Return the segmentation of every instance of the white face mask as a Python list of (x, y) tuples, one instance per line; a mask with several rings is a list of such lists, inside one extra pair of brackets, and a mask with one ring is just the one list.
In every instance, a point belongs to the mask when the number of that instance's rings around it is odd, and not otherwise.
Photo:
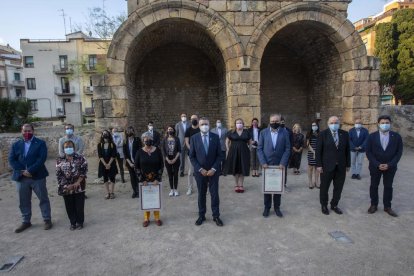
[(181, 117), (182, 122), (186, 122), (187, 121), (187, 117), (183, 116), (184, 117)]
[(312, 126), (312, 130), (315, 131), (319, 130), (318, 129), (318, 126)]
[(236, 123), (236, 128), (238, 129), (242, 129), (243, 128), (243, 124), (241, 123)]
[(209, 125), (203, 125), (201, 126), (200, 127), (200, 131), (203, 133), (207, 133), (209, 130)]
[(217, 128), (221, 128), (222, 127), (222, 123), (216, 123)]
[(356, 124), (354, 125), (356, 129), (359, 129), (363, 126), (360, 124)]
[(149, 131), (152, 131), (153, 130), (153, 126), (148, 126)]

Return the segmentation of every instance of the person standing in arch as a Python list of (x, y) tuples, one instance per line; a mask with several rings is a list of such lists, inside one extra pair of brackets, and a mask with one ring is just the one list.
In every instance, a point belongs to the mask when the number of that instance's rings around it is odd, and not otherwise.
[(319, 126), (317, 121), (315, 120), (311, 125), (311, 130), (307, 132), (306, 139), (306, 141), (308, 149), (307, 160), (308, 158), (308, 181), (309, 189), (318, 188), (319, 190), (320, 186), (320, 175), (316, 168), (316, 151), (317, 141), (319, 134)]
[(326, 215), (329, 215), (328, 205), (329, 195), (328, 195), (331, 182), (333, 182), (333, 196), (330, 203), (332, 210), (339, 215), (344, 214), (338, 206), (345, 180), (346, 173), (350, 168), (350, 149), (348, 132), (340, 129), (340, 121), (338, 117), (333, 116), (328, 119), (328, 128), (320, 133), (317, 142), (316, 156), (317, 170), (321, 174), (320, 197), (320, 201), (322, 213)]
[[(222, 149), (223, 156), (226, 156), (227, 147), (226, 146), (226, 139), (228, 131), (222, 124), (222, 122), (219, 118), (216, 122), (216, 127), (212, 129), (211, 128), (211, 132), (218, 135), (220, 140), (221, 149)], [(223, 160), (221, 163), (221, 168), (222, 174), (223, 176), (227, 175), (224, 173), (225, 162), (225, 158), (223, 158)]]
[(118, 171), (115, 161), (116, 160), (117, 150), (115, 145), (113, 142), (111, 134), (108, 130), (104, 130), (101, 135), (100, 143), (98, 144), (97, 149), (99, 161), (98, 174), (98, 178), (103, 177), (105, 186), (107, 193), (104, 199), (114, 199), (115, 197), (114, 191), (115, 183), (115, 178)]
[(352, 179), (356, 179), (360, 180), (361, 178), (360, 174), (362, 169), (366, 148), (366, 144), (368, 139), (369, 133), (367, 129), (363, 127), (359, 118), (355, 120), (354, 128), (349, 129), (350, 144), (351, 156), (351, 167)]
[[(191, 127), (187, 129), (185, 135), (185, 140), (186, 146), (189, 150), (190, 149), (191, 137), (195, 134), (199, 133), (200, 131), (198, 120), (198, 116), (194, 114), (192, 115), (191, 116)], [(190, 195), (192, 194), (192, 190), (194, 179), (194, 168), (190, 159), (188, 156), (189, 160), (188, 180), (187, 191), (186, 195)]]
[(160, 146), (161, 138), (161, 137), (160, 133), (156, 130), (155, 130), (154, 126), (154, 122), (153, 121), (149, 121), (147, 127), (148, 127), (148, 131), (143, 134), (147, 134), (145, 133), (149, 134), (152, 138), (153, 144), (153, 146), (158, 147)]
[[(284, 116), (281, 116), (280, 127), (285, 129), (288, 133), (289, 135), (289, 139), (291, 146), (293, 143), (293, 134), (292, 130), (285, 126), (285, 120)], [(285, 172), (284, 184), (286, 189), (287, 187), (287, 168), (286, 168), (284, 174)]]
[(250, 155), (251, 161), (250, 159), (252, 172), (252, 177), (259, 177), (259, 161), (257, 155), (257, 147), (259, 139), (259, 137), (261, 129), (259, 126), (258, 120), (257, 118), (253, 118), (251, 122), (251, 127), (247, 130), (249, 131), (252, 142), (250, 146)]
[(118, 130), (118, 128), (114, 127), (112, 130), (112, 135), (113, 141), (116, 146), (117, 150), (116, 162), (118, 166), (121, 177), (122, 183), (125, 183), (124, 172), (124, 157), (123, 148), (124, 140), (121, 134)]
[(184, 177), (185, 165), (185, 159), (187, 158), (189, 149), (187, 148), (185, 140), (185, 134), (187, 130), (191, 127), (191, 123), (187, 120), (187, 114), (182, 112), (181, 117), (181, 121), (176, 124), (175, 126), (176, 138), (177, 136), (180, 142), (181, 151), (180, 158), (180, 177)]
[(129, 126), (126, 130), (126, 139), (123, 145), (123, 149), (126, 165), (128, 169), (130, 176), (131, 186), (133, 191), (132, 198), (136, 198), (139, 197), (138, 180), (137, 175), (135, 171), (135, 157), (136, 153), (142, 146), (141, 140), (139, 137), (135, 137), (135, 132), (133, 127)]

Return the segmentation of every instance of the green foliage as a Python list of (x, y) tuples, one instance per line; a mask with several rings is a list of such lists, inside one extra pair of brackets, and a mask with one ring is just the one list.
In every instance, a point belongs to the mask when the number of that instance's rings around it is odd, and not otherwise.
[(381, 58), (381, 77), (380, 84), (384, 87), (391, 87), (394, 94), (397, 100), (401, 100), (403, 104), (414, 104), (414, 9), (405, 9), (397, 11), (393, 16), (391, 23), (385, 23), (377, 25), (376, 44), (376, 55)]
[(29, 122), (29, 116), (31, 109), (31, 103), (23, 100), (11, 100), (7, 98), (0, 98), (0, 131), (17, 130), (23, 124)]

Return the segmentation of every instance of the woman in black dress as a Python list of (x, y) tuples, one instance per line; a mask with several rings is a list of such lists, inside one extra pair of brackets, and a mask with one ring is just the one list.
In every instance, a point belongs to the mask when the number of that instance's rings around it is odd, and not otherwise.
[(315, 156), (316, 154), (316, 150), (317, 140), (320, 132), (318, 122), (314, 121), (311, 126), (311, 130), (307, 133), (306, 138), (308, 150), (307, 158), (308, 160), (308, 173), (309, 185), (309, 189), (313, 189), (314, 187), (319, 188), (320, 186), (320, 175), (318, 171), (316, 169), (316, 160)]
[(100, 143), (99, 143), (97, 148), (99, 160), (98, 177), (103, 177), (107, 193), (104, 199), (114, 199), (115, 197), (114, 192), (115, 178), (118, 171), (115, 161), (117, 156), (117, 149), (115, 144), (113, 143), (112, 136), (108, 130), (104, 130), (101, 135)]
[[(164, 166), (162, 153), (159, 147), (155, 147), (153, 144), (153, 139), (150, 133), (147, 132), (142, 135), (142, 140), (144, 145), (145, 146), (138, 150), (135, 156), (135, 168), (138, 174), (139, 181), (145, 186), (148, 185), (148, 182), (152, 183), (156, 186), (162, 180), (163, 168)], [(150, 211), (144, 211), (144, 218), (143, 227), (147, 227), (150, 222)], [(155, 221), (158, 226), (162, 226), (162, 222), (160, 219), (160, 211), (154, 211), (154, 215)]]
[(178, 184), (178, 174), (180, 165), (180, 161), (181, 145), (178, 137), (175, 136), (175, 130), (174, 126), (168, 126), (166, 130), (166, 134), (164, 138), (161, 143), (161, 148), (164, 158), (165, 167), (166, 167), (169, 179), (170, 189), (169, 197), (176, 196), (180, 196), (177, 188)]
[(245, 176), (249, 176), (250, 168), (250, 153), (249, 146), (252, 142), (251, 137), (248, 131), (244, 129), (244, 123), (242, 119), (236, 119), (235, 124), (235, 130), (228, 133), (226, 141), (226, 144), (228, 151), (226, 162), (225, 171), (226, 174), (232, 174), (235, 179), (235, 192), (239, 193), (243, 193), (244, 189), (243, 184)]
[(294, 169), (294, 174), (299, 175), (300, 173), (299, 169), (300, 169), (302, 155), (304, 144), (305, 146), (305, 138), (303, 134), (301, 132), (301, 128), (299, 124), (295, 124), (292, 129), (293, 133), (293, 137), (292, 152), (290, 161), (290, 165), (289, 167)]

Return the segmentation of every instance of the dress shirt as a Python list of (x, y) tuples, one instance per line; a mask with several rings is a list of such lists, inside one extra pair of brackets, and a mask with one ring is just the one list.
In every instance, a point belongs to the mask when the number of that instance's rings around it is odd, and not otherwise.
[(274, 130), (271, 128), (270, 129), (271, 136), (273, 147), (274, 148), (276, 148), (277, 141), (278, 135), (278, 130), (280, 129)]
[(255, 128), (254, 126), (253, 131), (253, 140), (257, 142), (258, 142), (259, 138), (258, 140), (258, 128)]
[(389, 141), (389, 132), (384, 132), (380, 131), (379, 134), (380, 132), (380, 140), (383, 150), (385, 151), (388, 145)]
[(26, 157), (27, 154), (30, 148), (31, 144), (33, 138), (27, 141), (25, 141), (24, 157)]

